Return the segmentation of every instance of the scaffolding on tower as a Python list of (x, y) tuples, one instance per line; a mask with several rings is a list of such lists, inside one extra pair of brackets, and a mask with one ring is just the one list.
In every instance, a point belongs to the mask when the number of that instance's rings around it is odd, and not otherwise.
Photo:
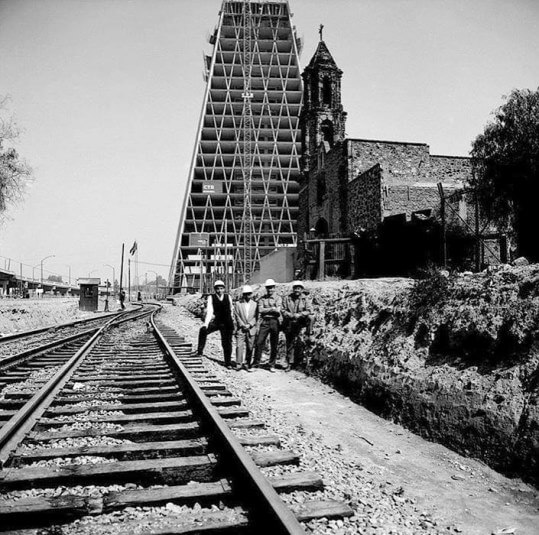
[(243, 9), (242, 65), (243, 69), (243, 91), (242, 96), (243, 100), (242, 121), (242, 170), (244, 201), (242, 224), (240, 235), (242, 242), (241, 273), (244, 285), (249, 281), (254, 270), (253, 241), (254, 227), (252, 209), (253, 152), (252, 148), (253, 136), (253, 120), (251, 103), (253, 96), (251, 88), (252, 56), (252, 43), (253, 25), (250, 0), (243, 0)]

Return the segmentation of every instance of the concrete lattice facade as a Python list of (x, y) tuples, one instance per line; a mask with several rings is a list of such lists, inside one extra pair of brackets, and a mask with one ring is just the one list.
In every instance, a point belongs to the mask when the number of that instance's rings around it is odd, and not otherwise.
[[(302, 85), (298, 60), (299, 41), (292, 25), (288, 1), (252, 1), (248, 3), (250, 24), (249, 55), (245, 51), (245, 2), (223, 0), (218, 26), (209, 41), (214, 45), (212, 56), (207, 57), (207, 85), (197, 139), (176, 241), (171, 272), (171, 283), (175, 292), (183, 288), (199, 288), (217, 277), (229, 280), (231, 284), (241, 280), (242, 260), (246, 225), (251, 224), (250, 252), (253, 270), (258, 268), (262, 257), (279, 247), (295, 247), (300, 167), (300, 141), (299, 118), (302, 102)], [(245, 216), (245, 172), (248, 164), (251, 184), (250, 207), (252, 216), (248, 222)], [(249, 127), (245, 122), (245, 97), (248, 92), (250, 103)], [(246, 57), (250, 57), (248, 91), (246, 84)], [(247, 135), (250, 149), (245, 149)]]

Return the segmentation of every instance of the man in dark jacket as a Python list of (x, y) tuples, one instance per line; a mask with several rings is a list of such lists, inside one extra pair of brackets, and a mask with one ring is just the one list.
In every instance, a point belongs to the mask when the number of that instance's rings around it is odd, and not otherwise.
[(300, 281), (294, 281), (292, 284), (292, 293), (283, 299), (282, 307), (283, 323), (283, 330), (285, 334), (286, 342), (286, 361), (285, 372), (298, 365), (300, 360), (298, 343), (300, 335), (302, 329), (305, 328), (307, 337), (310, 337), (313, 314), (312, 306), (310, 302), (304, 294), (304, 284)]
[(203, 325), (199, 331), (197, 356), (203, 356), (204, 349), (207, 339), (207, 335), (219, 330), (221, 335), (221, 342), (223, 350), (225, 366), (231, 368), (232, 340), (234, 330), (233, 307), (230, 295), (225, 293), (225, 285), (223, 281), (217, 280), (214, 284), (215, 293), (208, 296), (205, 319)]

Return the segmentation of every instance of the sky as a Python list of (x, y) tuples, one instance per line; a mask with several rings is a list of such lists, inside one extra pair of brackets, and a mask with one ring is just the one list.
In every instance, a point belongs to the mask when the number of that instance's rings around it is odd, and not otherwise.
[[(207, 39), (217, 23), (222, 0), (0, 0), (0, 94), (10, 96), (8, 111), (23, 130), (15, 147), (35, 171), (24, 201), (8, 210), (0, 227), (0, 266), (37, 266), (44, 260), (45, 273), (75, 277), (112, 277), (112, 265), (119, 279), (122, 243), (127, 257), (135, 239), (138, 243), (139, 277), (155, 281), (155, 273), (168, 278), (204, 92), (202, 56), (212, 51)], [(539, 4), (538, 0), (290, 0), (293, 21), (304, 44), (300, 62), (303, 69), (316, 49), (319, 24), (324, 24), (323, 38), (343, 73), (342, 94), (348, 137), (428, 143), (432, 154), (468, 155), (472, 140), (481, 132), (495, 110), (513, 89), (539, 87)]]

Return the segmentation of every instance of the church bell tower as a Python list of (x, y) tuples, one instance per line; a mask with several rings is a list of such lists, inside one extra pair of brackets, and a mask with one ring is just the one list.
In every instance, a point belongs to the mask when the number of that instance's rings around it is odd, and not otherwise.
[(319, 149), (327, 152), (337, 143), (345, 139), (345, 128), (346, 114), (343, 110), (341, 99), (341, 80), (343, 72), (337, 66), (323, 39), (322, 32), (324, 25), (320, 25), (320, 40), (314, 55), (302, 74), (304, 86), (303, 108), (300, 121), (302, 136), (302, 169), (304, 177), (308, 177), (310, 171), (317, 167), (318, 153)]

